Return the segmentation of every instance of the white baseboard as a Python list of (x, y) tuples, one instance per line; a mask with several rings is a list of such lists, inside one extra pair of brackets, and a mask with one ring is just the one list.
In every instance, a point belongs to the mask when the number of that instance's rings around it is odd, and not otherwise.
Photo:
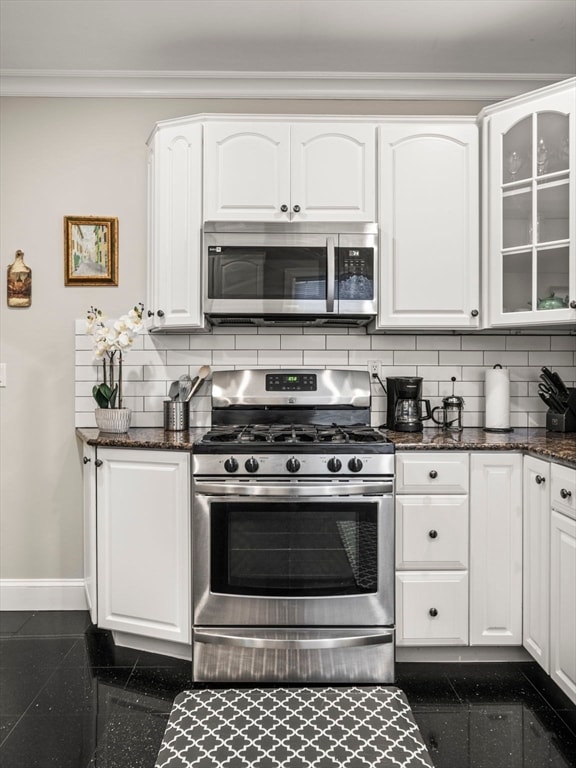
[(88, 610), (83, 579), (0, 579), (0, 611), (35, 610)]

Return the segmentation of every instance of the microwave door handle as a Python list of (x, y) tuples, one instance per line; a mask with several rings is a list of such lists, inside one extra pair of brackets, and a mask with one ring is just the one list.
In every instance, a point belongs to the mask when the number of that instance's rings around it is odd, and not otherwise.
[(327, 280), (326, 303), (327, 312), (334, 312), (335, 286), (335, 245), (333, 237), (328, 237), (326, 242), (327, 250)]

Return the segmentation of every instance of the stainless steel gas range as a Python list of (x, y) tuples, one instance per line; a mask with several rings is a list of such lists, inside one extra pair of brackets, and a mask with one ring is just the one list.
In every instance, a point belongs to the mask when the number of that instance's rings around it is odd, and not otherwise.
[(195, 682), (386, 683), (394, 682), (394, 521), (393, 488), (394, 447), (380, 430), (370, 428), (370, 383), (367, 371), (317, 370), (254, 370), (214, 372), (212, 385), (213, 427), (194, 448), (193, 465), (194, 509), (193, 513), (194, 677)]

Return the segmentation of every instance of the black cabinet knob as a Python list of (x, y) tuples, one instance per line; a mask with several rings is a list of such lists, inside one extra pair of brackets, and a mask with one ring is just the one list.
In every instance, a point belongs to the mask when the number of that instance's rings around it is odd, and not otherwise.
[(295, 205), (293, 206), (293, 210), (295, 213), (299, 213), (301, 209), (302, 208), (298, 205)]
[(98, 459), (96, 459), (95, 464), (96, 467), (98, 467), (102, 466), (103, 462), (102, 460)]
[(435, 530), (433, 529), (429, 531), (429, 534), (428, 534), (431, 539), (436, 539), (438, 535), (438, 532)]
[(164, 317), (165, 314), (163, 310), (159, 310), (155, 313), (155, 312), (149, 309), (147, 313), (148, 317), (153, 317), (154, 315), (155, 314), (159, 317), (161, 318)]
[(435, 470), (431, 470), (429, 473), (429, 477), (432, 479), (436, 479), (438, 475), (437, 471)]
[(575, 309), (576, 309), (576, 301), (572, 300), (571, 302), (570, 300), (570, 308)]
[(431, 608), (429, 611), (429, 615), (432, 617), (436, 617), (438, 614), (438, 610), (435, 608)]
[(281, 213), (282, 211), (284, 213), (288, 211), (288, 205), (284, 204), (283, 203), (280, 207)]
[(568, 490), (564, 488), (560, 489), (560, 494), (561, 498), (565, 500), (571, 497), (572, 495), (571, 491)]
[(91, 459), (85, 456), (83, 458), (83, 462), (85, 465), (91, 461)]
[(535, 482), (539, 485), (545, 483), (545, 477), (542, 476), (538, 474), (538, 475), (535, 476)]
[(471, 316), (473, 317), (477, 317), (479, 315), (479, 311), (477, 309), (473, 309), (471, 312)]

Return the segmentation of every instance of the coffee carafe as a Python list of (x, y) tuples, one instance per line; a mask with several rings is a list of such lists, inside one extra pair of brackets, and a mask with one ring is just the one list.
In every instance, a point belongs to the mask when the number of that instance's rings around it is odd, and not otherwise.
[(422, 377), (390, 377), (386, 379), (387, 385), (387, 427), (397, 431), (414, 432), (423, 431), (423, 421), (431, 418), (430, 401), (422, 398)]
[[(432, 420), (447, 430), (454, 432), (460, 432), (463, 430), (462, 417), (464, 402), (463, 398), (454, 394), (454, 384), (457, 378), (452, 376), (452, 395), (444, 397), (442, 401), (442, 406), (435, 407), (432, 411), (431, 416)], [(435, 412), (438, 412), (438, 417), (435, 416)]]

